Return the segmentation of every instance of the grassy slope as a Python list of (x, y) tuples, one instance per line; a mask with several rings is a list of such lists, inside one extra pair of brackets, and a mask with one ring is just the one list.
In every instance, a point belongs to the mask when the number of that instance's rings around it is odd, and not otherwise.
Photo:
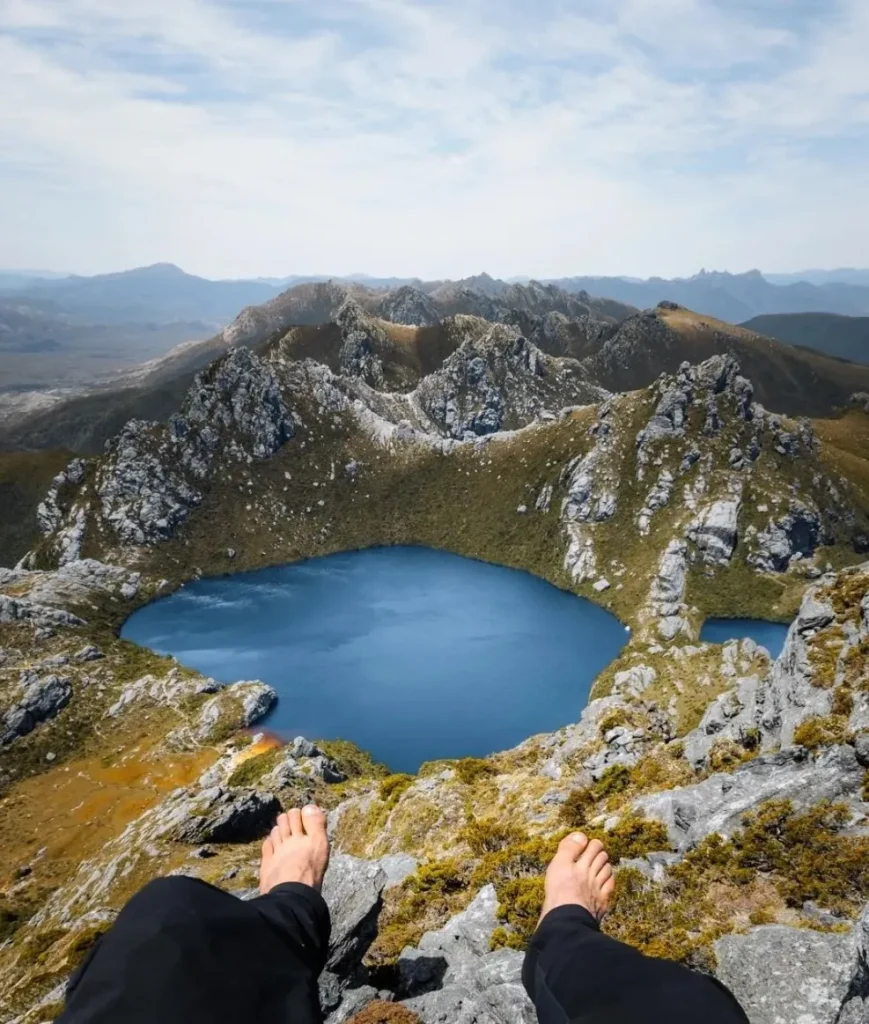
[(791, 345), (805, 347), (835, 357), (847, 359), (857, 363), (869, 364), (869, 317), (852, 317), (828, 313), (800, 313), (796, 314), (769, 314), (756, 317), (741, 325), (748, 330), (769, 336)]
[(45, 495), (54, 476), (67, 465), (71, 457), (70, 452), (60, 449), (37, 453), (12, 453), (0, 454), (0, 541), (0, 566), (12, 567), (40, 537), (36, 518), (36, 507)]
[(758, 400), (769, 409), (791, 415), (827, 416), (846, 403), (853, 392), (869, 389), (869, 368), (802, 349), (796, 349), (747, 330), (680, 307), (675, 310), (657, 309), (654, 314), (658, 326), (637, 327), (637, 321), (629, 321), (623, 330), (641, 329), (640, 344), (633, 352), (629, 365), (610, 369), (603, 383), (613, 391), (647, 386), (662, 372), (675, 372), (682, 361), (698, 363), (717, 353), (732, 352), (740, 363), (743, 375), (752, 380)]

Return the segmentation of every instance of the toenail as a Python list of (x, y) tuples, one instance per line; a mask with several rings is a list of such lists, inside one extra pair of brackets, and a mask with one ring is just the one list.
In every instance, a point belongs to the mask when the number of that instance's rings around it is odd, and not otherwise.
[(302, 813), (308, 815), (314, 814), (319, 811), (319, 807), (316, 805), (307, 805), (302, 809)]
[(580, 844), (586, 841), (585, 835), (581, 833), (573, 833), (568, 837), (573, 841)]

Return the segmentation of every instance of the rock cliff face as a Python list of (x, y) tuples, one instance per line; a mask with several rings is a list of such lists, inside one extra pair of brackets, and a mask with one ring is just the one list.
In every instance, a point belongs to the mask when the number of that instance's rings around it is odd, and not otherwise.
[[(774, 415), (756, 403), (752, 384), (729, 355), (678, 366), (645, 390), (608, 395), (591, 383), (581, 362), (544, 353), (520, 328), (457, 318), (452, 328), (465, 333), (436, 370), (407, 391), (389, 391), (379, 373), (383, 351), (401, 341), (346, 294), (334, 314), (341, 338), (337, 368), (294, 358), (284, 338), (254, 351), (236, 348), (200, 374), (169, 424), (130, 423), (99, 458), (75, 461), (54, 482), (39, 511), (44, 538), (18, 569), (0, 571), (0, 782), (16, 814), (0, 817), (0, 875), (11, 880), (0, 896), (5, 942), (0, 948), (0, 1021), (48, 1019), (62, 982), (133, 891), (151, 876), (190, 873), (248, 898), (256, 877), (257, 841), (279, 806), (315, 798), (328, 808), (337, 854), (327, 888), (336, 928), (321, 1000), (336, 1024), (376, 998), (400, 1001), (428, 1022), (465, 1019), (504, 1024), (534, 1019), (519, 984), (520, 955), (537, 915), (542, 871), (559, 834), (577, 826), (604, 836), (619, 868), (620, 895), (607, 928), (644, 950), (715, 971), (737, 989), (753, 1021), (779, 1021), (791, 990), (806, 1024), (859, 1020), (868, 994), (863, 911), (869, 898), (866, 768), (869, 764), (869, 563), (856, 566), (869, 503), (859, 473), (805, 423)], [(268, 685), (252, 679), (227, 687), (118, 640), (115, 631), (133, 607), (195, 577), (378, 543), (422, 543), (527, 569), (612, 608), (631, 629), (626, 650), (600, 678), (579, 722), (488, 759), (428, 764), (416, 778), (394, 777), (348, 748), (300, 738), (284, 748), (249, 732), (276, 699)], [(776, 662), (750, 641), (717, 646), (698, 642), (699, 625), (709, 613), (793, 618), (785, 650)], [(760, 980), (771, 950), (782, 967), (767, 991)], [(69, 814), (60, 839), (46, 825)], [(819, 965), (834, 954), (838, 969), (826, 976)]]

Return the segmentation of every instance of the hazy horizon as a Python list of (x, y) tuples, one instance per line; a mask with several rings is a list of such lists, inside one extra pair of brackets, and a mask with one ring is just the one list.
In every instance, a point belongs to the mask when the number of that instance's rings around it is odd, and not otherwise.
[[(276, 272), (258, 275), (254, 278), (204, 278), (215, 281), (252, 280), (271, 281), (298, 278), (316, 278), (325, 280), (370, 279), (376, 280), (387, 279), (408, 280), (414, 278), (424, 282), (439, 280), (448, 281), (460, 280), (456, 275), (438, 278), (423, 278), (417, 275), (395, 271), (377, 274), (360, 271), (343, 274), (299, 271), (295, 273), (284, 273)], [(170, 260), (161, 260), (153, 264), (116, 268), (85, 275), (53, 269), (36, 269), (11, 266), (0, 266), (0, 275), (17, 275), (37, 279), (52, 280), (78, 276), (85, 277), (127, 273), (161, 266), (174, 268), (192, 276), (200, 276)], [(800, 274), (813, 275), (823, 274), (827, 275), (852, 273), (869, 274), (869, 268), (857, 267), (822, 267), (802, 268), (796, 271), (766, 270), (755, 267), (740, 271), (736, 271), (705, 267), (693, 273), (682, 276), (674, 275), (672, 279), (690, 280), (703, 274), (726, 274), (737, 276), (759, 271), (765, 278), (785, 276), (797, 278)], [(506, 278), (498, 278), (484, 269), (464, 276), (468, 278), (485, 275), (508, 283), (550, 280), (558, 279), (532, 274), (519, 274)], [(663, 277), (653, 273), (644, 279), (626, 274), (599, 274), (592, 272), (558, 275), (562, 279), (581, 277), (606, 277), (625, 280), (646, 281)]]
[(6, 0), (0, 17), (0, 264), (59, 267), (84, 275), (159, 262), (168, 250), (188, 272), (218, 280), (289, 275), (298, 265), (328, 267), (336, 277), (359, 272), (388, 277), (398, 262), (423, 279), (469, 277), (484, 265), (493, 276), (554, 278), (573, 275), (689, 277), (704, 264), (742, 271), (765, 265), (787, 274), (813, 266), (869, 266), (869, 100), (864, 58), (869, 46), (869, 6), (864, 1), (694, 0), (544, 0), (532, 7), (515, 0), (249, 0), (152, 0), (148, 5), (122, 5), (110, 0)]

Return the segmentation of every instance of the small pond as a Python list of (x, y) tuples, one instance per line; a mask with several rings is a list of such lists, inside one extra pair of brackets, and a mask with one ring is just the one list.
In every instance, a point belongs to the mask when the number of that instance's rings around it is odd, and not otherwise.
[(768, 650), (773, 659), (778, 658), (783, 649), (789, 628), (786, 624), (750, 619), (709, 619), (704, 624), (701, 631), (700, 639), (709, 643), (722, 644), (735, 639), (739, 640), (749, 638)]
[(629, 637), (623, 625), (607, 611), (528, 574), (422, 548), (394, 547), (342, 554), (281, 567), (196, 582), (136, 612), (123, 627), (122, 636), (221, 680), (261, 679), (276, 688), (281, 699), (264, 726), (283, 737), (342, 738), (351, 740), (397, 771), (413, 772), (426, 760), (484, 755), (512, 747), (527, 737), (577, 721), (596, 675), (616, 657)]

